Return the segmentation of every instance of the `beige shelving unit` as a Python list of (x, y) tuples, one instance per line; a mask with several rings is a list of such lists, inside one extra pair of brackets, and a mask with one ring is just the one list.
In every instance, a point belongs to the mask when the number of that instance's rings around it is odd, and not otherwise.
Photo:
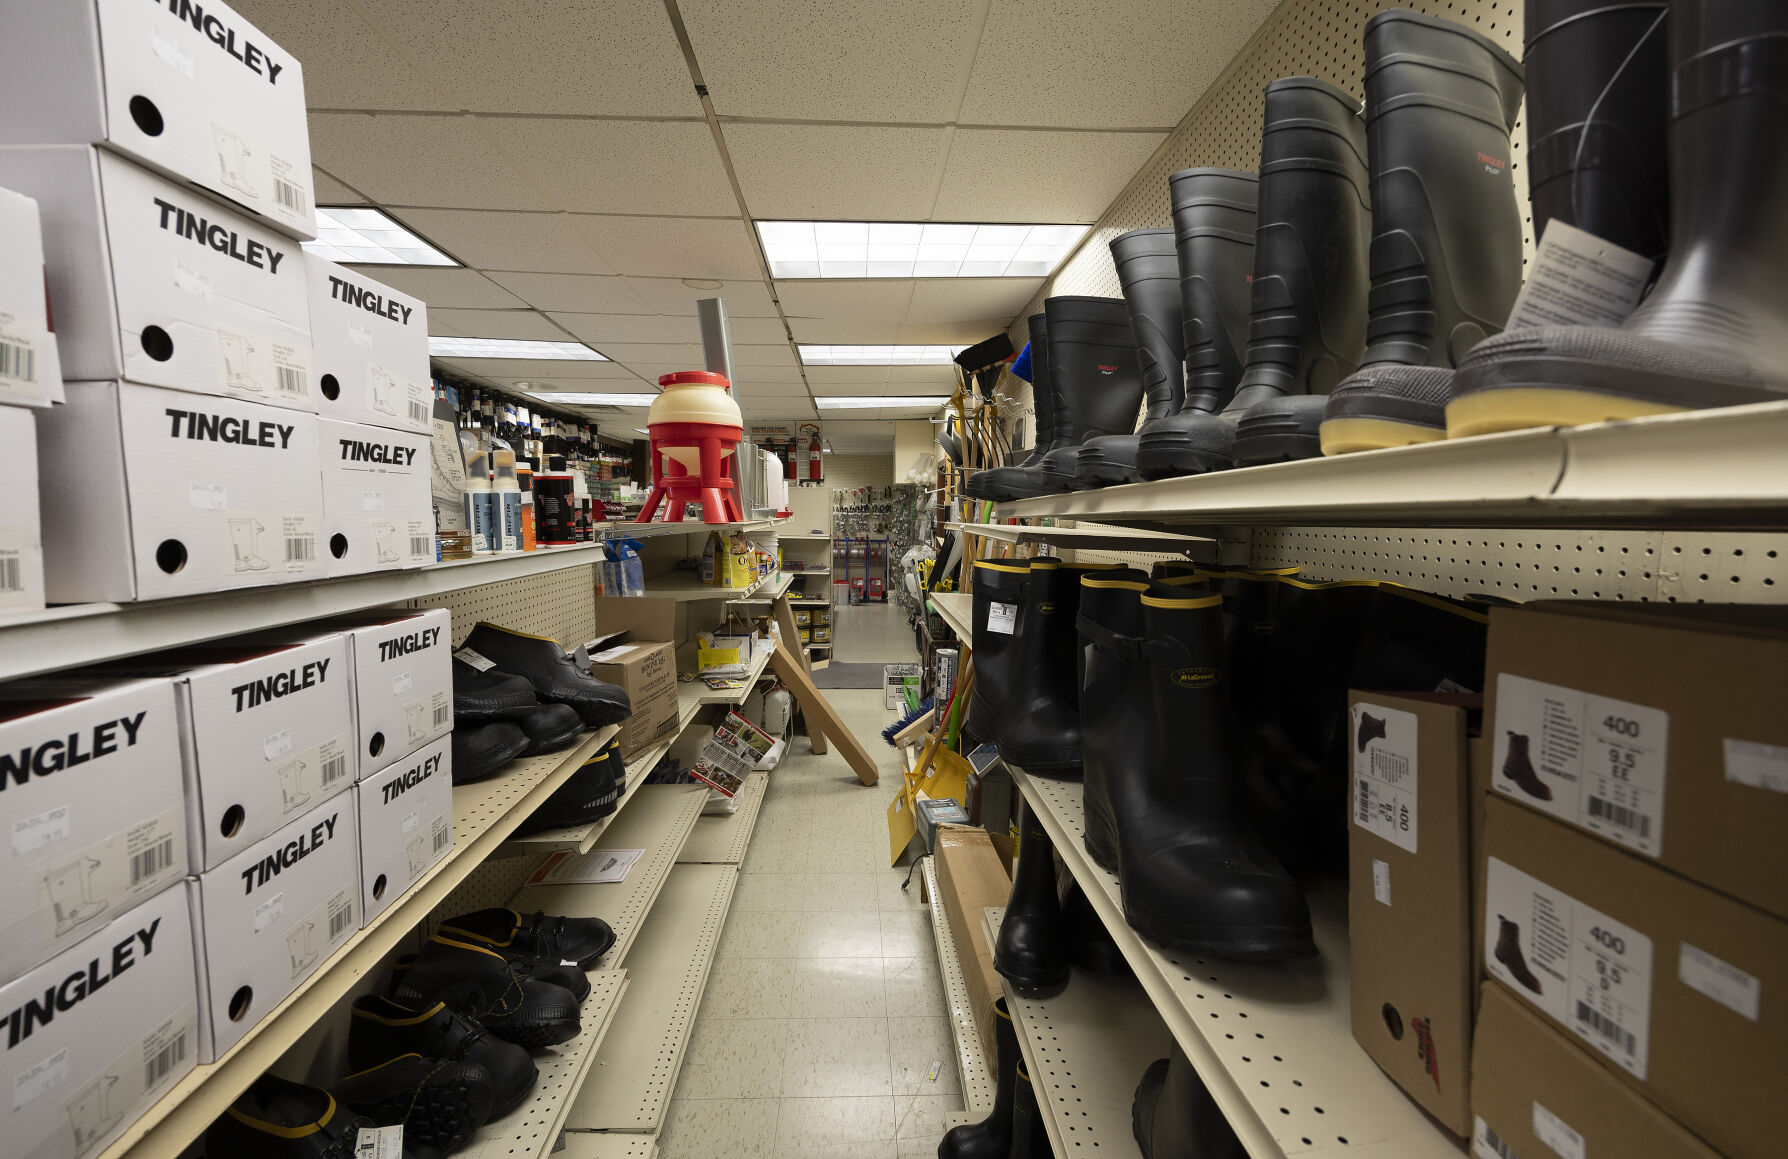
[(965, 593), (934, 593), (928, 597), (928, 602), (965, 645), (971, 643), (971, 628), (973, 616), (973, 596)]
[(928, 856), (921, 860), (922, 874), (930, 903), (928, 910), (945, 993), (947, 1009), (957, 1060), (967, 1121), (980, 1121), (991, 1111), (995, 1097), (996, 1077), (994, 1066), (998, 1061), (985, 1059), (974, 1017), (972, 1003), (954, 936), (941, 904), (935, 858)]
[(698, 819), (677, 860), (679, 864), (738, 864), (742, 861), (757, 821), (768, 785), (769, 773), (754, 773), (747, 776), (735, 796), (736, 808), (730, 813), (703, 816)]

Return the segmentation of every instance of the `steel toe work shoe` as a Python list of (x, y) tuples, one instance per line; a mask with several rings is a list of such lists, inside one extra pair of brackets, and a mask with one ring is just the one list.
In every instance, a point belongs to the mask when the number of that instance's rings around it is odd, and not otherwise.
[(1539, 800), (1551, 801), (1552, 795), (1550, 787), (1540, 780), (1530, 760), (1529, 747), (1529, 737), (1509, 731), (1508, 735), (1508, 747), (1502, 767), (1502, 775), (1527, 794)]
[(578, 1001), (564, 988), (529, 977), (526, 970), (492, 949), (436, 934), (413, 960), (400, 959), (395, 970), (395, 999), (428, 1005), (441, 1001), (456, 1012), (478, 1022), (496, 1036), (524, 1047), (535, 1048), (555, 1045), (576, 1036), (580, 1028)]
[(406, 1053), (482, 1066), (489, 1076), (493, 1100), (489, 1118), (498, 1119), (518, 1107), (530, 1095), (538, 1076), (537, 1067), (526, 1049), (489, 1035), (482, 1027), (451, 1011), (443, 1001), (416, 1007), (374, 994), (358, 998), (351, 1008), (348, 1047), (349, 1065), (360, 1072)]
[(455, 723), (477, 723), (498, 719), (513, 719), (525, 715), (539, 707), (539, 703), (530, 684), (525, 679), (493, 668), (482, 669), (455, 656), (451, 664)]
[(505, 719), (486, 723), (456, 727), (452, 735), (452, 761), (451, 780), (454, 785), (469, 784), (489, 777), (526, 751), (529, 745), (529, 738), (518, 725)]
[(939, 1159), (1010, 1159), (1012, 1142), (1013, 1110), (1018, 1070), (1022, 1060), (1020, 1044), (1005, 999), (1000, 997), (994, 1004), (997, 1051), (994, 1106), (983, 1121), (952, 1127), (942, 1139), (937, 1152)]
[(605, 748), (586, 761), (528, 818), (515, 829), (517, 837), (553, 829), (589, 825), (617, 811), (620, 793), (615, 774), (622, 764), (612, 748)]
[(527, 679), (542, 702), (568, 705), (576, 709), (588, 727), (595, 728), (624, 721), (631, 713), (631, 702), (625, 690), (597, 679), (576, 667), (557, 640), (521, 633), (483, 621), (474, 628), (461, 651), (469, 651), (494, 663), (498, 669)]
[(1519, 925), (1499, 915), (1499, 933), (1494, 956), (1520, 984), (1535, 994), (1542, 994), (1541, 983), (1527, 965), (1519, 944)]
[(359, 1128), (374, 1126), (372, 1120), (349, 1109), (326, 1091), (263, 1073), (205, 1132), (205, 1151), (208, 1156), (252, 1156), (256, 1159), (355, 1159)]
[(1042, 1117), (1042, 1113), (1033, 1084), (1021, 1061), (1016, 1070), (1012, 1116), (1012, 1137), (1009, 1153), (1010, 1159), (1054, 1159), (1053, 1152)]
[(1133, 1133), (1144, 1159), (1246, 1159), (1247, 1152), (1176, 1042), (1169, 1057), (1151, 1063), (1136, 1091), (1132, 1106)]
[(528, 738), (529, 744), (521, 755), (525, 757), (560, 751), (572, 745), (586, 728), (582, 718), (575, 709), (563, 704), (549, 704), (535, 708), (515, 721)]
[(420, 1143), (448, 1154), (462, 1146), (489, 1117), (495, 1098), (490, 1073), (477, 1064), (406, 1054), (347, 1076), (333, 1084), (333, 1093), (341, 1103), (370, 1118), (377, 1126), (403, 1125), (405, 1141)]
[(525, 915), (505, 907), (496, 907), (448, 918), (439, 932), (462, 941), (483, 945), (516, 959), (534, 962), (574, 962), (586, 970), (595, 967), (599, 959), (615, 944), (615, 933), (603, 919), (547, 915), (542, 912)]
[(1012, 887), (994, 949), (993, 962), (996, 971), (1026, 997), (1048, 997), (1060, 992), (1068, 981), (1070, 970), (1067, 930), (1058, 896), (1052, 843), (1048, 834), (1027, 805), (1021, 805), (1020, 837)]

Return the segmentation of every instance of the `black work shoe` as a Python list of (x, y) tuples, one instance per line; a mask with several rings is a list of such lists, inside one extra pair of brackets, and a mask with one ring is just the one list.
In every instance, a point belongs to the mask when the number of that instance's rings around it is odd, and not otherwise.
[(516, 632), (484, 621), (475, 626), (463, 647), (493, 662), (499, 669), (527, 679), (542, 702), (568, 705), (577, 710), (587, 726), (594, 728), (621, 722), (631, 714), (631, 702), (625, 690), (597, 679), (578, 669), (557, 640)]
[(525, 969), (486, 947), (436, 935), (415, 958), (400, 958), (394, 972), (394, 999), (428, 1005), (442, 1001), (451, 1009), (475, 1021), (500, 1038), (527, 1048), (552, 1046), (575, 1037), (580, 1029), (578, 1002), (567, 989), (529, 977)]
[(258, 1159), (355, 1159), (359, 1128), (374, 1126), (372, 1120), (353, 1112), (326, 1091), (264, 1073), (205, 1131), (205, 1151), (208, 1156), (254, 1156)]
[(351, 1011), (348, 1047), (349, 1066), (362, 1071), (404, 1054), (413, 1053), (426, 1057), (471, 1063), (482, 1067), (490, 1076), (493, 1101), (489, 1118), (497, 1119), (517, 1108), (530, 1095), (538, 1076), (536, 1064), (525, 1049), (489, 1035), (482, 1027), (453, 1012), (442, 1001), (413, 1007), (378, 995), (365, 995), (354, 1002)]
[(529, 746), (521, 755), (533, 756), (560, 751), (572, 745), (587, 727), (575, 709), (563, 704), (540, 705), (515, 721), (528, 738)]
[(570, 992), (580, 1004), (590, 994), (591, 986), (585, 971), (574, 963), (547, 963), (543, 962), (525, 966), (530, 976), (536, 980), (558, 986)]
[(585, 969), (594, 968), (601, 956), (614, 945), (615, 935), (609, 924), (599, 918), (583, 918), (545, 915), (542, 911), (527, 916), (505, 907), (494, 907), (450, 918), (443, 923), (440, 932), (461, 941), (484, 945), (519, 959), (550, 962), (573, 961)]
[(523, 716), (540, 706), (532, 686), (526, 679), (494, 668), (482, 669), (455, 656), (451, 664), (453, 687), (454, 717), (456, 722), (478, 723), (498, 719), (513, 719)]
[(589, 825), (617, 811), (620, 793), (614, 772), (621, 763), (610, 748), (605, 748), (586, 761), (528, 818), (517, 827), (514, 835), (521, 836), (554, 829)]
[(368, 1117), (378, 1126), (403, 1125), (405, 1143), (420, 1143), (448, 1154), (462, 1147), (490, 1115), (494, 1099), (490, 1074), (477, 1064), (406, 1054), (339, 1079), (332, 1090), (339, 1102)]
[(470, 726), (456, 726), (452, 734), (452, 760), (451, 781), (453, 785), (473, 783), (495, 774), (512, 760), (526, 752), (530, 743), (528, 736), (518, 725), (508, 721), (494, 721)]

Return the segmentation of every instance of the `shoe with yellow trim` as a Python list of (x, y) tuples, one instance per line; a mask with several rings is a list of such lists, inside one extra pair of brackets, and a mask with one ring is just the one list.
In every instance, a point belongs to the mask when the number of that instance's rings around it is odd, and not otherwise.
[(526, 1049), (491, 1036), (480, 1026), (449, 1009), (444, 1002), (410, 1005), (375, 994), (357, 998), (351, 1007), (348, 1048), (349, 1065), (359, 1072), (404, 1054), (415, 1053), (425, 1057), (465, 1062), (479, 1065), (490, 1075), (493, 1100), (489, 1118), (500, 1118), (518, 1107), (531, 1094), (538, 1077), (537, 1067)]
[(590, 825), (618, 811), (621, 791), (619, 777), (624, 777), (624, 766), (615, 747), (611, 744), (590, 757), (527, 818), (515, 829), (515, 836), (520, 837), (549, 830)]
[(494, 1099), (491, 1075), (480, 1065), (407, 1053), (335, 1081), (332, 1092), (338, 1101), (383, 1127), (403, 1124), (405, 1143), (418, 1143), (448, 1154), (461, 1148), (490, 1116)]
[(498, 669), (527, 679), (542, 702), (568, 705), (576, 709), (586, 725), (593, 728), (620, 723), (631, 715), (631, 703), (626, 690), (593, 677), (573, 664), (559, 640), (520, 632), (487, 622), (478, 623), (457, 654), (465, 658), (468, 652), (491, 662)]
[(360, 1128), (374, 1126), (372, 1120), (349, 1109), (326, 1091), (263, 1073), (234, 1103), (207, 1128), (204, 1138), (205, 1154), (216, 1157), (254, 1157), (258, 1159), (354, 1159)]
[(547, 915), (540, 911), (527, 915), (506, 907), (493, 907), (447, 919), (440, 928), (441, 933), (459, 940), (488, 946), (518, 960), (553, 962), (572, 962), (587, 970), (595, 967), (599, 959), (615, 944), (615, 933), (603, 919)]
[(436, 934), (417, 956), (400, 958), (394, 969), (393, 998), (410, 1004), (443, 1002), (452, 1010), (476, 1022), (496, 1036), (523, 1047), (536, 1048), (556, 1045), (577, 1036), (581, 1027), (577, 999), (563, 987), (530, 977), (528, 971), (491, 948)]

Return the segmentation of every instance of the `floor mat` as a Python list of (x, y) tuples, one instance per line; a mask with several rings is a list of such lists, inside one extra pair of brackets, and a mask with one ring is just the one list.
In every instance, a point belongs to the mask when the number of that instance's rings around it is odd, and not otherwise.
[(879, 663), (861, 663), (833, 662), (826, 668), (812, 674), (815, 686), (820, 689), (866, 689), (881, 688), (883, 665)]

